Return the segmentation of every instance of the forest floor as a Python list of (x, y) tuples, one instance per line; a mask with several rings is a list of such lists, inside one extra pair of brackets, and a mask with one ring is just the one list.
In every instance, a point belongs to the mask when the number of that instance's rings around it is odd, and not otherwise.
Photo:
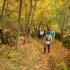
[[(70, 49), (68, 49), (64, 47), (63, 47), (61, 42), (57, 40), (54, 41), (51, 47), (51, 49), (50, 53), (47, 53), (47, 50), (45, 54), (44, 55), (43, 48), (44, 48), (43, 45), (43, 41), (42, 41), (38, 39), (36, 39), (30, 38), (29, 42), (25, 44), (23, 43), (24, 41), (24, 37), (20, 36), (19, 39), (19, 46), (17, 50), (13, 50), (8, 48), (4, 45), (0, 45), (0, 70), (65, 70), (65, 69), (69, 70), (66, 68), (68, 63), (69, 66), (70, 64), (69, 60), (70, 60), (69, 58), (70, 54), (69, 56), (70, 52), (69, 53)], [(3, 46), (5, 47), (2, 47)]]

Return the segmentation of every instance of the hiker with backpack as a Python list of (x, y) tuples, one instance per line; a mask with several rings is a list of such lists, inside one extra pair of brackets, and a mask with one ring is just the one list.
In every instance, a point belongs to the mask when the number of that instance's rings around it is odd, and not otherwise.
[(40, 29), (39, 34), (40, 35), (40, 39), (43, 39), (44, 35), (44, 30), (42, 29)]
[(2, 43), (3, 33), (3, 29), (1, 27), (0, 29), (0, 43)]
[(48, 48), (48, 54), (50, 51), (50, 49), (52, 41), (52, 37), (49, 32), (44, 36), (44, 53), (46, 53), (46, 49)]
[(55, 37), (55, 31), (53, 29), (49, 29), (48, 31), (52, 38), (53, 41)]

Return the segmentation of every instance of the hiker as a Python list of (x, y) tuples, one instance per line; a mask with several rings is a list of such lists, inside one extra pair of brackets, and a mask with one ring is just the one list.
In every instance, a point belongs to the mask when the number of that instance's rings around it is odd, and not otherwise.
[(48, 31), (51, 36), (52, 36), (52, 40), (54, 40), (55, 36), (55, 31), (53, 29), (49, 29)]
[(52, 42), (52, 38), (50, 34), (49, 35), (49, 31), (44, 37), (44, 53), (46, 53), (46, 48), (48, 48), (48, 54), (50, 51), (51, 44)]
[(43, 39), (44, 35), (44, 30), (42, 29), (40, 29), (39, 34), (40, 35), (40, 39)]
[(3, 33), (3, 29), (0, 29), (0, 43), (2, 43)]
[(38, 25), (35, 30), (36, 35), (39, 39), (40, 37), (40, 28), (39, 30)]
[(47, 34), (48, 30), (49, 29), (44, 29), (44, 36)]

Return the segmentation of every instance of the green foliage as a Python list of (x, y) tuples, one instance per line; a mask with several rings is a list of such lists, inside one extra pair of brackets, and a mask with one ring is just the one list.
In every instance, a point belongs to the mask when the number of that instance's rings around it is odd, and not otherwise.
[[(9, 48), (5, 49), (7, 48), (3, 48), (1, 49), (0, 50), (0, 57), (4, 58), (0, 60), (0, 67), (3, 68), (3, 70), (21, 70), (25, 68), (27, 65), (27, 67), (29, 70), (34, 69), (35, 69), (35, 66), (37, 63), (38, 62), (36, 58), (33, 58), (32, 54), (31, 56), (29, 52), (28, 53), (26, 48), (19, 48), (18, 50), (16, 49), (11, 49)], [(22, 69), (22, 67), (23, 67), (23, 68)], [(4, 68), (5, 68), (6, 69), (4, 69)]]
[(60, 65), (63, 70), (68, 70), (66, 65), (64, 61), (61, 61)]
[(70, 67), (68, 67), (68, 70), (70, 70)]
[(63, 39), (63, 43), (64, 47), (65, 47), (70, 49), (70, 37), (66, 37)]
[(56, 34), (55, 38), (59, 40), (60, 42), (61, 40), (61, 36), (62, 38), (61, 33), (56, 32)]
[(61, 69), (66, 70), (70, 70), (70, 66), (69, 68), (64, 61), (63, 59), (60, 64)]

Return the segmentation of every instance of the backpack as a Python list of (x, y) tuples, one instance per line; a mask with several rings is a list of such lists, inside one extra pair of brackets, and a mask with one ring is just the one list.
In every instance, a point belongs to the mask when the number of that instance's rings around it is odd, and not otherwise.
[(45, 36), (45, 41), (51, 41), (51, 37), (47, 36)]
[(40, 31), (40, 35), (44, 35), (44, 31)]
[(51, 38), (52, 38), (51, 35), (49, 39), (48, 36), (45, 36), (45, 42), (44, 40), (45, 44), (51, 44), (51, 40), (52, 42)]

